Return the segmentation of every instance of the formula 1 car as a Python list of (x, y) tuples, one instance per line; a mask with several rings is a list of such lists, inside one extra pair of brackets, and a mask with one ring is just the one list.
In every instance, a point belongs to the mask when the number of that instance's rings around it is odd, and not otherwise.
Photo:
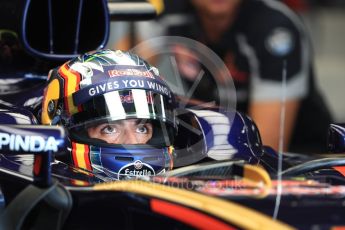
[[(56, 155), (65, 154), (67, 147), (66, 132), (60, 127), (50, 127), (39, 125), (30, 111), (15, 106), (9, 107), (2, 104), (0, 134), (1, 145), (0, 166), (0, 183), (3, 194), (1, 224), (4, 229), (23, 228), (42, 228), (49, 225), (64, 229), (81, 228), (86, 229), (115, 227), (133, 229), (145, 227), (175, 229), (206, 228), (283, 229), (291, 227), (306, 229), (316, 226), (321, 229), (329, 229), (336, 226), (343, 226), (344, 199), (345, 189), (343, 171), (344, 158), (340, 157), (302, 156), (297, 154), (284, 154), (283, 169), (280, 173), (276, 169), (279, 162), (277, 153), (261, 145), (257, 131), (253, 132), (254, 123), (243, 115), (236, 112), (233, 129), (229, 132), (228, 144), (233, 147), (226, 152), (237, 150), (230, 160), (207, 160), (215, 157), (214, 145), (205, 146), (208, 150), (204, 162), (174, 169), (162, 175), (135, 177), (130, 180), (116, 181), (104, 175), (75, 167), (53, 159)], [(333, 125), (331, 137), (343, 140), (344, 128)], [(208, 111), (202, 111), (196, 118), (202, 120), (201, 114)], [(269, 217), (275, 217), (279, 220), (274, 221)]]
[[(321, 230), (343, 225), (343, 210), (345, 189), (343, 171), (344, 159), (340, 154), (335, 157), (293, 154), (282, 154), (282, 172), (278, 172), (279, 154), (262, 144), (254, 122), (241, 113), (234, 112), (233, 126), (226, 134), (226, 143), (217, 141), (205, 131), (224, 125), (226, 114), (208, 110), (190, 110), (180, 118), (187, 122), (192, 117), (197, 120), (206, 139), (197, 145), (190, 145), (195, 149), (187, 154), (194, 154), (199, 163), (182, 167), (185, 158), (183, 154), (174, 160), (177, 167), (163, 175), (148, 176), (125, 181), (114, 181), (106, 175), (78, 168), (57, 160), (53, 160), (55, 156), (66, 154), (67, 142), (66, 132), (60, 127), (40, 126), (35, 115), (39, 102), (31, 92), (37, 93), (43, 89), (45, 79), (31, 77), (8, 82), (2, 86), (15, 90), (3, 93), (0, 116), (0, 143), (1, 147), (0, 164), (0, 183), (4, 199), (0, 199), (3, 210), (0, 222), (5, 229), (24, 227), (40, 228), (53, 223), (55, 227), (65, 229), (106, 227), (131, 228), (147, 227), (158, 228), (243, 228), (247, 229), (268, 228), (284, 228), (288, 226), (270, 218), (275, 217), (291, 226), (301, 229), (318, 226)], [(331, 125), (329, 146), (334, 151), (343, 151), (344, 143), (344, 127), (337, 125)], [(177, 145), (199, 143), (187, 129)]]
[[(179, 128), (186, 134), (175, 140), (178, 154), (174, 160), (175, 168), (163, 174), (137, 177), (132, 175), (140, 175), (140, 164), (122, 175), (129, 180), (115, 180), (104, 174), (75, 167), (55, 159), (68, 153), (68, 138), (65, 130), (60, 127), (39, 125), (39, 111), (46, 80), (44, 75), (45, 65), (40, 65), (39, 72), (9, 72), (0, 81), (0, 189), (0, 229), (39, 229), (43, 228), (72, 229), (114, 228), (127, 229), (152, 228), (177, 229), (295, 229), (329, 229), (344, 226), (345, 185), (344, 176), (345, 157), (340, 154), (310, 155), (278, 153), (261, 143), (260, 135), (253, 121), (247, 116), (235, 111), (220, 112), (209, 109), (187, 109), (179, 115), (179, 120), (189, 123), (198, 124), (197, 129), (203, 134), (201, 139), (183, 126)], [(146, 5), (131, 13), (135, 7), (106, 7), (106, 1), (88, 1), (82, 8), (87, 13), (89, 8), (101, 14), (81, 26), (81, 34), (93, 26), (105, 25), (102, 32), (88, 43), (82, 43), (76, 53), (73, 45), (59, 49), (51, 50), (49, 45), (41, 47), (42, 40), (36, 40), (34, 28), (28, 26), (39, 21), (49, 23), (34, 15), (44, 16), (41, 6), (50, 8), (49, 2), (45, 5), (35, 1), (25, 1), (21, 38), (27, 50), (36, 55), (57, 62), (74, 57), (77, 53), (103, 46), (107, 39), (109, 17), (118, 19), (122, 18), (151, 17), (153, 10)], [(343, 126), (334, 124), (329, 127), (329, 151), (341, 153), (345, 150), (345, 130)], [(60, 1), (61, 5), (53, 2), (52, 10), (57, 7), (66, 8), (68, 1)], [(81, 7), (77, 4), (72, 7), (77, 11)], [(108, 9), (114, 9), (109, 16)], [(226, 131), (216, 134), (220, 130)], [(66, 41), (72, 40), (66, 37)]]

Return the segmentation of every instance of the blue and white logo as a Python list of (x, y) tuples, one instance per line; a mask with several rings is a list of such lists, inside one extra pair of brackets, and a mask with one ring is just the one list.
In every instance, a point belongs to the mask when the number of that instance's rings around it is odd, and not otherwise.
[(150, 165), (140, 161), (141, 160), (137, 160), (137, 161), (131, 163), (124, 166), (119, 170), (118, 174), (119, 178), (117, 179), (124, 179), (121, 177), (125, 177), (129, 178), (134, 177), (149, 176), (153, 176), (155, 175), (155, 171)]
[(266, 42), (266, 47), (269, 52), (276, 56), (282, 56), (286, 55), (290, 53), (294, 46), (294, 41), (293, 37), (291, 33), (288, 29), (284, 28), (277, 28), (272, 31), (272, 33), (267, 37)]
[(11, 151), (26, 151), (33, 152), (50, 151), (57, 152), (59, 143), (55, 138), (51, 136), (46, 139), (45, 139), (41, 136), (24, 136), (12, 134), (4, 133), (0, 133), (0, 150), (4, 149), (8, 149)]

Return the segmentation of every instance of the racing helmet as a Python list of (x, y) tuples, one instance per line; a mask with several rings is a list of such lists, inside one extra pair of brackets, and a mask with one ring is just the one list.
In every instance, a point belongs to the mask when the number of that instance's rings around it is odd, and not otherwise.
[[(67, 129), (71, 143), (68, 160), (73, 165), (105, 176), (112, 179), (121, 179), (139, 176), (151, 176), (163, 173), (173, 167), (172, 158), (174, 149), (172, 145), (177, 128), (175, 114), (176, 102), (173, 94), (165, 82), (160, 76), (158, 69), (150, 65), (145, 61), (133, 53), (116, 50), (104, 49), (83, 54), (50, 71), (43, 98), (41, 120), (44, 125), (62, 125)], [(111, 141), (92, 134), (91, 130), (99, 130), (108, 134), (117, 129), (121, 130), (120, 126), (124, 121), (141, 125), (138, 132), (150, 132), (146, 141), (132, 143), (128, 142), (126, 137), (119, 141)], [(147, 124), (152, 128), (142, 128)]]

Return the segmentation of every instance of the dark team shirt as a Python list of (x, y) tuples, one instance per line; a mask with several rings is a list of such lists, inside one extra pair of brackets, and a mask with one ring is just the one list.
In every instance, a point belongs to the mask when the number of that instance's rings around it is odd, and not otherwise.
[[(250, 101), (280, 101), (283, 96), (288, 100), (301, 99), (301, 104), (289, 151), (308, 152), (325, 152), (328, 126), (331, 121), (331, 117), (327, 108), (315, 85), (310, 44), (303, 25), (300, 19), (293, 12), (280, 2), (273, 0), (243, 0), (239, 13), (233, 25), (223, 35), (219, 42), (215, 43), (208, 41), (196, 15), (192, 14), (189, 19), (181, 23), (169, 26), (166, 31), (170, 35), (187, 37), (202, 42), (214, 51), (224, 62), (230, 72), (236, 88), (237, 102), (237, 110), (247, 112)], [(210, 100), (217, 96), (216, 85), (212, 77), (203, 78), (194, 94), (195, 99)], [(286, 77), (286, 87), (284, 92), (282, 86), (283, 73)], [(194, 83), (186, 81), (190, 86)], [(210, 89), (213, 84), (213, 90)]]

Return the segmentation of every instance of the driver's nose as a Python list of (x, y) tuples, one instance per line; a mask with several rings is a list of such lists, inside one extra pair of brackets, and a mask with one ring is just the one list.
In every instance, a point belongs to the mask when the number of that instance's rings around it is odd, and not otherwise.
[(132, 130), (127, 130), (126, 129), (125, 134), (123, 137), (123, 144), (139, 144), (139, 142), (137, 138), (136, 133), (131, 131)]

